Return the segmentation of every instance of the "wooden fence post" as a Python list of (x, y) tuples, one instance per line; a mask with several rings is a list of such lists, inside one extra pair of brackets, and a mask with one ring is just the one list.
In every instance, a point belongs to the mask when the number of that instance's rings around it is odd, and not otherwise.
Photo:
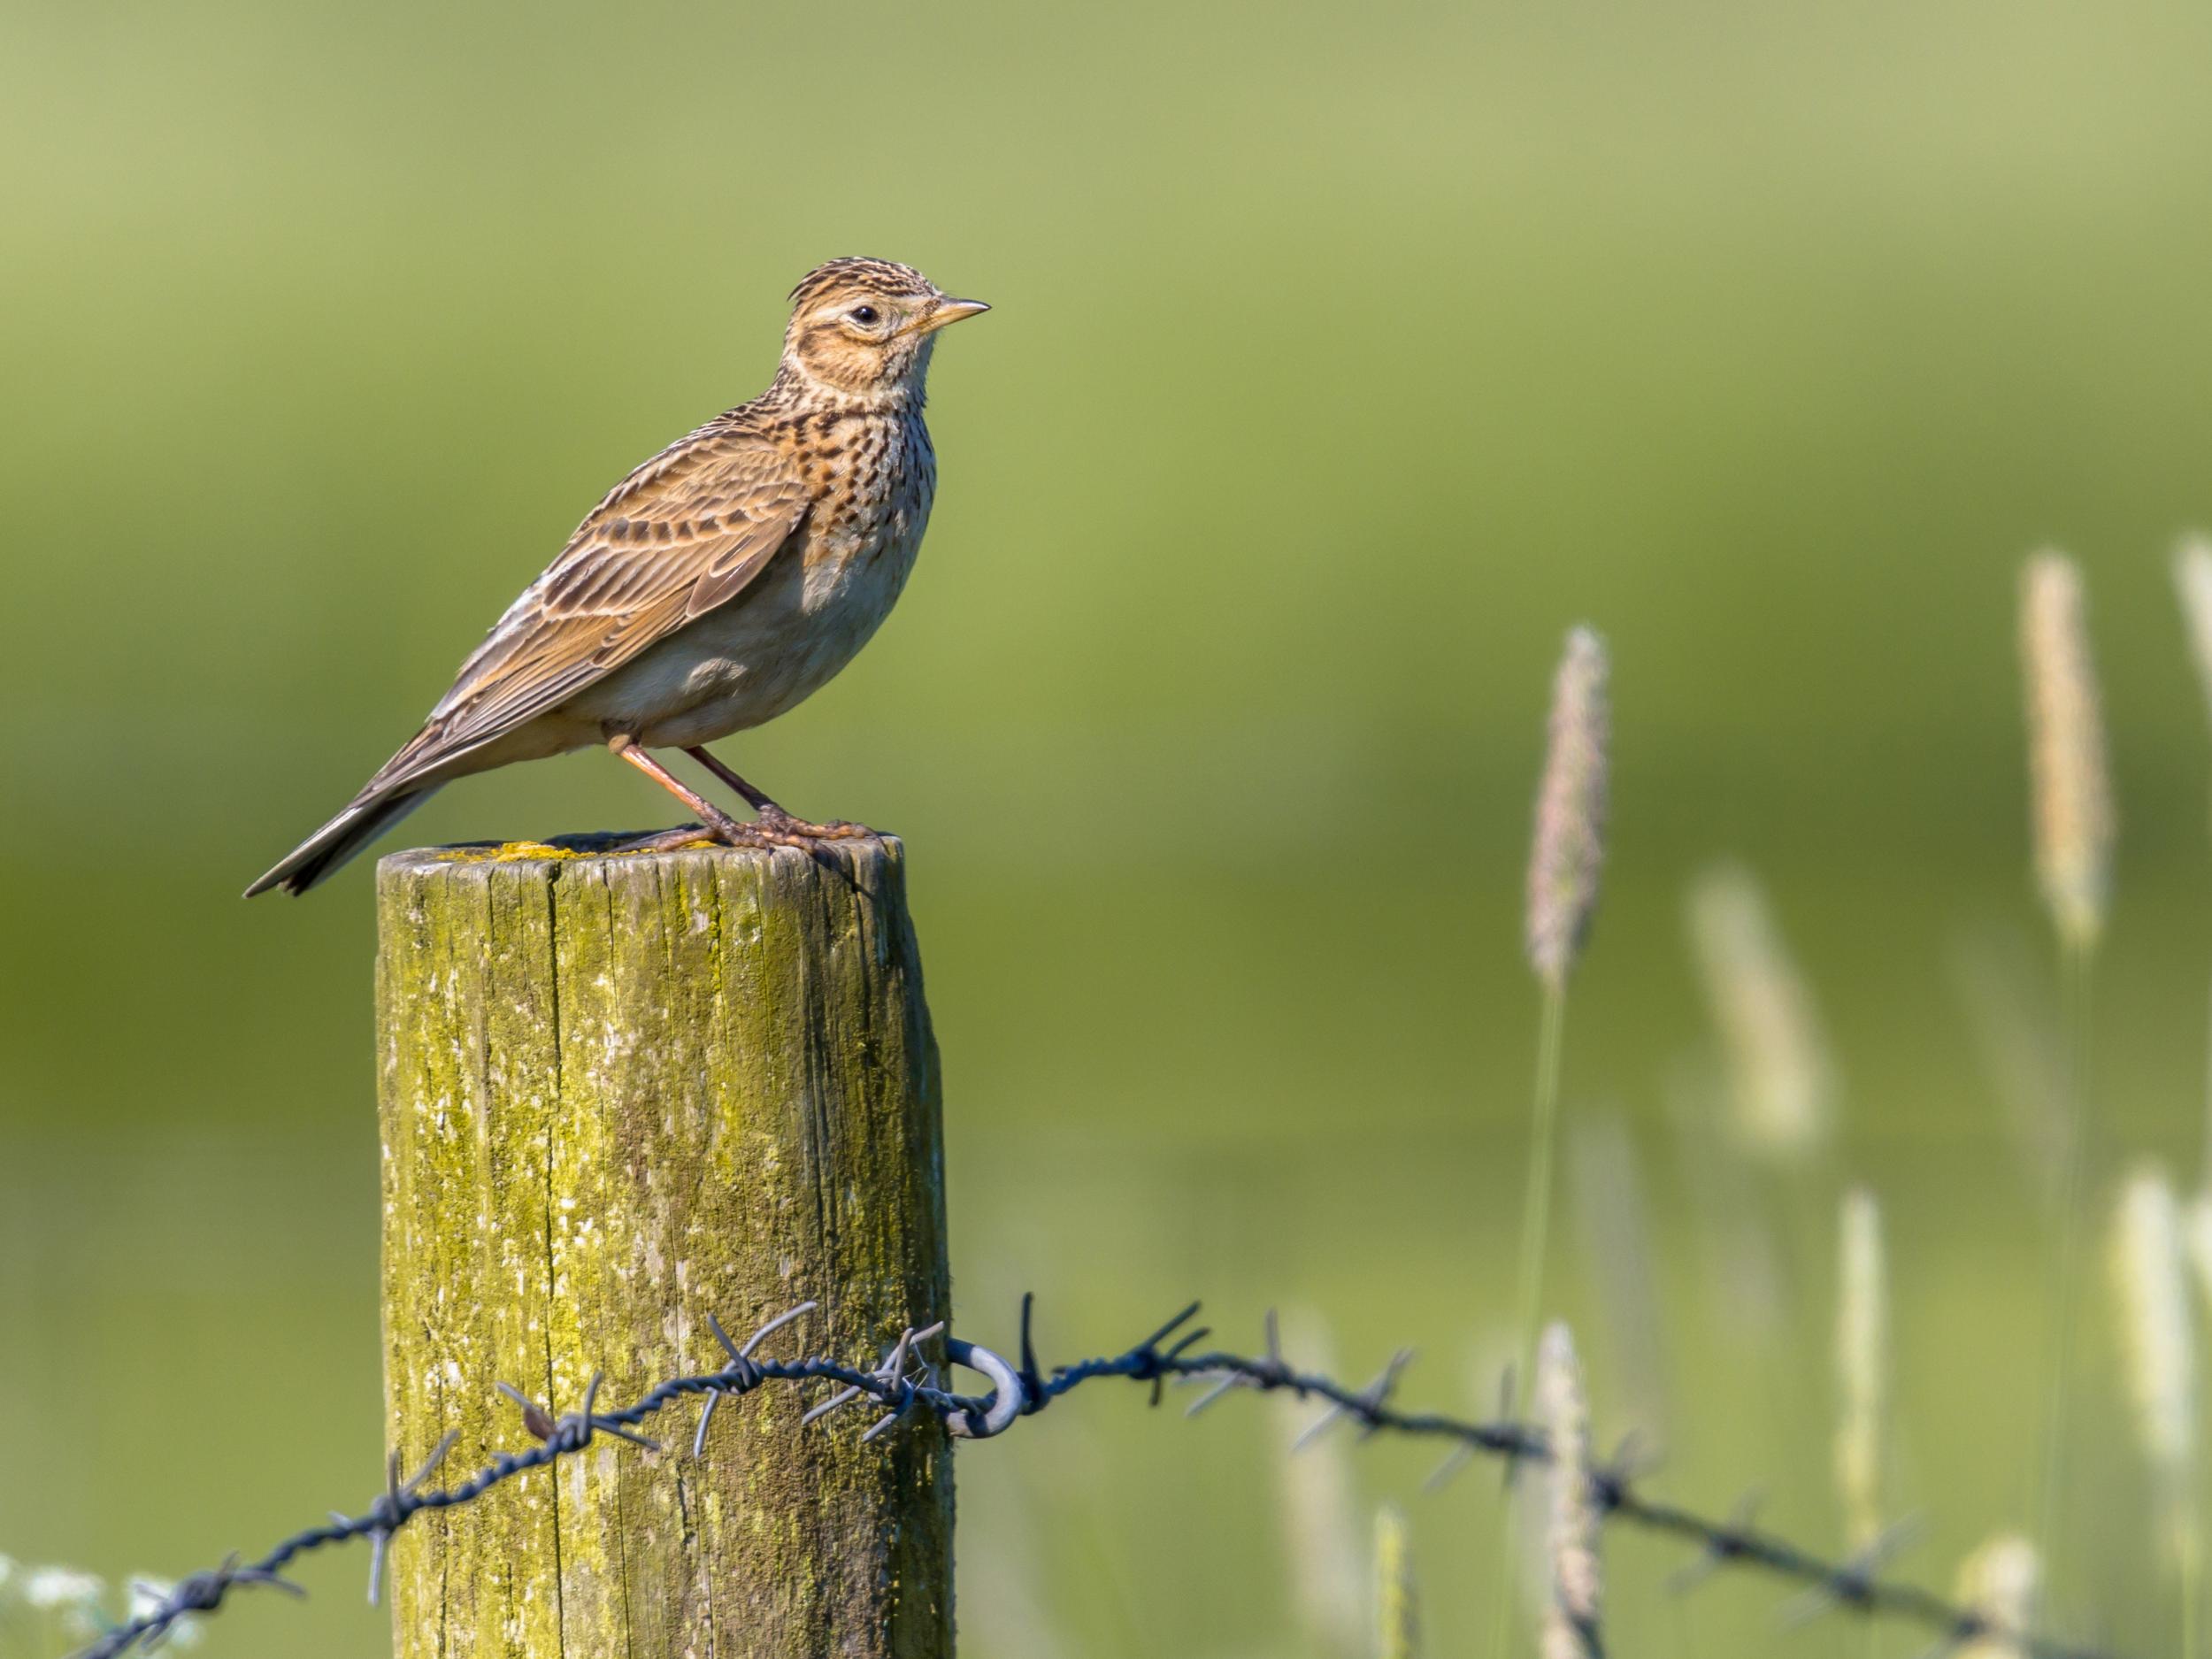
[[(603, 1370), (605, 1403), (629, 1400), (664, 1376), (719, 1367), (708, 1312), (737, 1335), (807, 1298), (823, 1304), (764, 1348), (872, 1363), (900, 1332), (949, 1312), (938, 1071), (897, 842), (842, 844), (831, 871), (794, 849), (594, 856), (603, 839), (517, 858), (481, 849), (401, 852), (379, 866), (378, 1030), (383, 1155), (383, 1307), (390, 1442), (411, 1468), (449, 1427), (460, 1432), (446, 1477), (530, 1444), (501, 1380), (565, 1413)], [(665, 1446), (654, 1455), (608, 1438), (462, 1510), (421, 1516), (397, 1541), (390, 1576), (398, 1659), (950, 1659), (952, 1465), (942, 1428), (924, 1414), (865, 1447), (850, 1420), (798, 1432), (799, 1391), (777, 1387), (717, 1412), (703, 1460), (691, 1457), (692, 1412), (676, 1409), (649, 1427)]]

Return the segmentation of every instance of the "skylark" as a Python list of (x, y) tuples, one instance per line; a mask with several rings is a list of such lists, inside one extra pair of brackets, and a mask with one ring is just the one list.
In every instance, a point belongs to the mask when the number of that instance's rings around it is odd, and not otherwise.
[[(703, 825), (637, 843), (672, 846), (708, 837), (734, 845), (803, 844), (869, 832), (852, 825), (803, 823), (724, 764), (703, 746), (786, 712), (833, 678), (874, 634), (902, 591), (919, 548), (934, 494), (935, 457), (923, 418), (926, 380), (938, 330), (989, 308), (947, 296), (907, 265), (856, 257), (824, 264), (796, 286), (780, 370), (765, 394), (710, 421), (634, 471), (588, 514), (558, 557), (510, 608), (417, 733), (336, 816), (246, 891), (304, 893), (449, 780), (602, 743), (680, 798)], [(680, 781), (648, 751), (680, 748), (747, 800), (757, 818), (741, 824)]]

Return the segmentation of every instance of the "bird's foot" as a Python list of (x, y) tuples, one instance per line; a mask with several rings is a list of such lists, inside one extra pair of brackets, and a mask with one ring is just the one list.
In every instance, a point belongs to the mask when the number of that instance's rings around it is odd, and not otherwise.
[(754, 827), (781, 844), (802, 845), (826, 841), (867, 840), (879, 839), (879, 833), (868, 826), (844, 821), (819, 824), (799, 819), (772, 802), (758, 808)]
[(756, 827), (781, 844), (807, 846), (830, 841), (880, 839), (877, 832), (864, 826), (842, 821), (818, 824), (798, 818), (744, 779), (703, 746), (692, 746), (684, 751), (741, 795), (756, 812)]
[(659, 853), (720, 844), (735, 847), (764, 848), (774, 844), (765, 834), (747, 825), (726, 818), (717, 824), (690, 825), (635, 838), (620, 843), (611, 849), (617, 855)]
[(617, 855), (662, 853), (718, 845), (767, 849), (778, 847), (795, 847), (833, 874), (847, 875), (843, 865), (826, 842), (875, 835), (873, 831), (847, 823), (819, 826), (786, 816), (747, 825), (726, 818), (713, 823), (687, 826), (626, 841), (611, 849)]

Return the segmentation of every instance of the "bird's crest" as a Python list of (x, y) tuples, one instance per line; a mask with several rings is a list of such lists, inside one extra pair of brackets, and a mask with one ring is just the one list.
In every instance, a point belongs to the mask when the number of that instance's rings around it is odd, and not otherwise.
[(795, 287), (788, 297), (795, 309), (805, 306), (831, 293), (849, 288), (889, 297), (928, 298), (938, 291), (918, 271), (899, 263), (863, 257), (847, 257), (830, 260), (813, 270)]

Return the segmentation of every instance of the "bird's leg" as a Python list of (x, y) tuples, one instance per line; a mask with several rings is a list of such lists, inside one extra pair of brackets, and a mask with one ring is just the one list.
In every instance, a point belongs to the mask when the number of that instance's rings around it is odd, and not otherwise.
[(685, 828), (645, 837), (624, 845), (620, 851), (665, 851), (706, 841), (717, 841), (727, 845), (761, 847), (771, 844), (768, 838), (757, 828), (739, 823), (685, 785), (628, 736), (619, 733), (608, 739), (610, 749), (677, 796), (697, 816), (704, 828)]
[(704, 746), (694, 746), (684, 751), (737, 793), (757, 812), (760, 827), (773, 836), (794, 841), (873, 838), (877, 833), (864, 826), (841, 821), (819, 825), (797, 818), (710, 753)]
[(726, 764), (703, 746), (694, 746), (684, 751), (737, 793), (757, 812), (782, 814), (782, 809), (763, 792), (759, 790)]

